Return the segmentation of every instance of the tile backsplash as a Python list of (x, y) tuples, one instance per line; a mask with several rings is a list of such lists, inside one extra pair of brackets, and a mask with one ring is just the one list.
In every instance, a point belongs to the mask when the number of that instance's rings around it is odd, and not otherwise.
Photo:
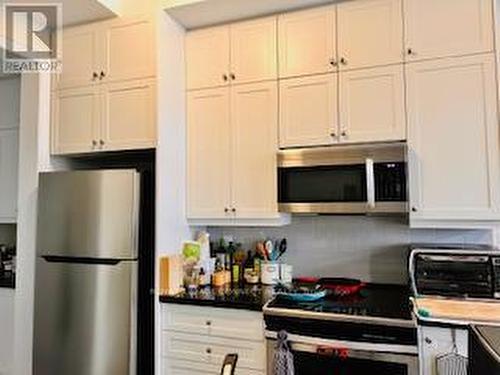
[(336, 276), (360, 278), (369, 281), (391, 283), (405, 283), (407, 279), (407, 258), (408, 246), (413, 243), (451, 243), (464, 245), (471, 244), (492, 244), (492, 233), (487, 230), (415, 230), (408, 227), (407, 220), (401, 217), (337, 216), (294, 216), (291, 225), (276, 228), (226, 227), (212, 227), (208, 228), (212, 240), (225, 236), (232, 236), (246, 247), (253, 247), (254, 242), (267, 237), (276, 238), (286, 237), (288, 241), (288, 250), (283, 260), (294, 267), (294, 275), (323, 276)]

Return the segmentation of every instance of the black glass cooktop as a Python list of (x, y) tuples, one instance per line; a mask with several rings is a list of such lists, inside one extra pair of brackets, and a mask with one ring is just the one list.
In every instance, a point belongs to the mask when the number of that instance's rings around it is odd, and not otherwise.
[(271, 309), (274, 308), (309, 311), (313, 312), (360, 316), (393, 319), (408, 320), (412, 319), (410, 303), (409, 301), (410, 291), (407, 286), (379, 284), (368, 284), (356, 295), (341, 297), (328, 296), (323, 299), (313, 302), (296, 302), (280, 296), (278, 296), (268, 304), (267, 308)]

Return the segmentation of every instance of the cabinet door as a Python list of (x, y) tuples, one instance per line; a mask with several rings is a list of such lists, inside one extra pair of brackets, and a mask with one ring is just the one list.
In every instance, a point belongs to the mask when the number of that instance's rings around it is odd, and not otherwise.
[(403, 29), (402, 0), (363, 0), (342, 3), (338, 5), (338, 45), (340, 64), (340, 69), (352, 69), (377, 66), (403, 62)]
[(101, 126), (101, 132), (100, 141), (102, 149), (109, 151), (110, 150), (139, 149), (156, 147), (156, 86), (154, 80), (139, 80), (137, 81), (126, 81), (122, 83), (110, 83), (102, 85)]
[(233, 206), (237, 218), (251, 218), (274, 217), (278, 216), (277, 199), (277, 172), (276, 157), (278, 149), (277, 142), (278, 133), (277, 92), (277, 81), (262, 83), (234, 86), (231, 91), (231, 114), (233, 134), (232, 161), (232, 182)]
[(232, 79), (236, 84), (263, 81), (277, 78), (277, 32), (276, 17), (271, 17), (231, 25), (231, 67)]
[(229, 26), (218, 27), (189, 32), (186, 37), (186, 61), (187, 89), (192, 89), (209, 88), (227, 85), (229, 81), (230, 40)]
[(492, 0), (405, 0), (405, 29), (407, 56), (408, 61), (442, 57), (464, 55), (489, 51), (493, 51), (493, 25)]
[(97, 34), (93, 26), (82, 26), (64, 30), (62, 46), (63, 56), (63, 62), (62, 71), (58, 80), (58, 88), (63, 89), (81, 86), (85, 86), (96, 82), (97, 78), (95, 74), (99, 68), (96, 66), (98, 50), (97, 39)]
[(335, 6), (323, 7), (281, 15), (278, 20), (279, 38), (279, 66), (280, 78), (289, 77), (336, 71), (336, 61), (337, 57), (336, 46), (336, 10)]
[(17, 214), (17, 198), (18, 176), (18, 158), (19, 150), (18, 141), (19, 133), (17, 129), (13, 129), (9, 130), (0, 130), (0, 181), (2, 181), (0, 188), (0, 223), (7, 223), (16, 222)]
[(81, 88), (58, 91), (53, 94), (52, 144), (52, 154), (69, 154), (89, 152), (95, 150), (99, 136), (99, 98), (97, 86), (90, 86)]
[(499, 140), (496, 96), (495, 63), (493, 54), (469, 57), (455, 58), (411, 64), (407, 68), (408, 102), (410, 158), (410, 179), (412, 207), (412, 219), (468, 220), (499, 219), (499, 159), (498, 144)]
[(230, 145), (231, 141), (229, 87), (189, 92), (188, 96), (187, 121), (188, 125), (187, 132), (188, 143), (187, 147), (188, 183), (187, 201), (188, 219), (205, 219), (228, 218), (231, 214), (224, 210), (230, 206), (231, 191), (230, 187), (231, 181), (230, 171), (231, 151)]
[(406, 139), (406, 126), (404, 96), (404, 81), (403, 64), (384, 67), (344, 72), (340, 74), (340, 88), (339, 92), (340, 114), (340, 136), (342, 142), (368, 142), (402, 140)]
[(99, 74), (104, 73), (104, 77), (101, 81), (111, 82), (132, 79), (140, 79), (152, 77), (156, 75), (155, 47), (155, 35), (153, 21), (145, 19), (133, 19), (121, 21), (115, 21), (105, 24), (103, 31), (99, 34), (101, 46), (100, 51)]
[(324, 75), (290, 79), (280, 81), (280, 131), (279, 136), (281, 148), (324, 145), (332, 144), (337, 138), (338, 129), (337, 73)]
[(436, 365), (436, 361), (437, 357), (453, 351), (453, 329), (455, 332), (455, 341), (459, 354), (468, 358), (468, 332), (466, 328), (446, 328), (421, 326), (419, 329), (419, 342), (421, 375), (439, 375)]

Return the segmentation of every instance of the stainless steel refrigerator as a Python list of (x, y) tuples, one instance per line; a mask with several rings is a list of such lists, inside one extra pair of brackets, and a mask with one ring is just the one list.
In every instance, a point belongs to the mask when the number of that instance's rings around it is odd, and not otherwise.
[(134, 170), (100, 170), (45, 173), (40, 175), (38, 211), (37, 252), (35, 298), (34, 345), (33, 375), (115, 375), (136, 374), (137, 343), (138, 227), (140, 200), (140, 175)]

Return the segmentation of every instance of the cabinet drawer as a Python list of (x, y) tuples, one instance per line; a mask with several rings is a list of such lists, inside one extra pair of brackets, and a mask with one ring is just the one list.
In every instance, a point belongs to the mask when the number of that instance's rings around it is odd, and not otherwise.
[(238, 353), (238, 367), (263, 371), (266, 365), (265, 356), (265, 342), (246, 341), (244, 336), (237, 340), (206, 336), (194, 334), (189, 334), (173, 332), (163, 332), (162, 341), (162, 351), (164, 357), (172, 360), (189, 361), (197, 360), (196, 361), (210, 365), (221, 366), (227, 354)]
[[(219, 366), (208, 366), (204, 364), (196, 362), (189, 361), (169, 360), (164, 360), (161, 375), (219, 375), (221, 371), (222, 364)], [(235, 372), (235, 375), (263, 375), (266, 373), (263, 371), (259, 371), (247, 369), (242, 368), (237, 365)]]
[(200, 335), (209, 335), (213, 337), (234, 338), (247, 340), (260, 341), (264, 340), (263, 318), (261, 313), (249, 311), (206, 307), (178, 305), (169, 304), (165, 306), (162, 312), (162, 328), (169, 331), (186, 333)]

